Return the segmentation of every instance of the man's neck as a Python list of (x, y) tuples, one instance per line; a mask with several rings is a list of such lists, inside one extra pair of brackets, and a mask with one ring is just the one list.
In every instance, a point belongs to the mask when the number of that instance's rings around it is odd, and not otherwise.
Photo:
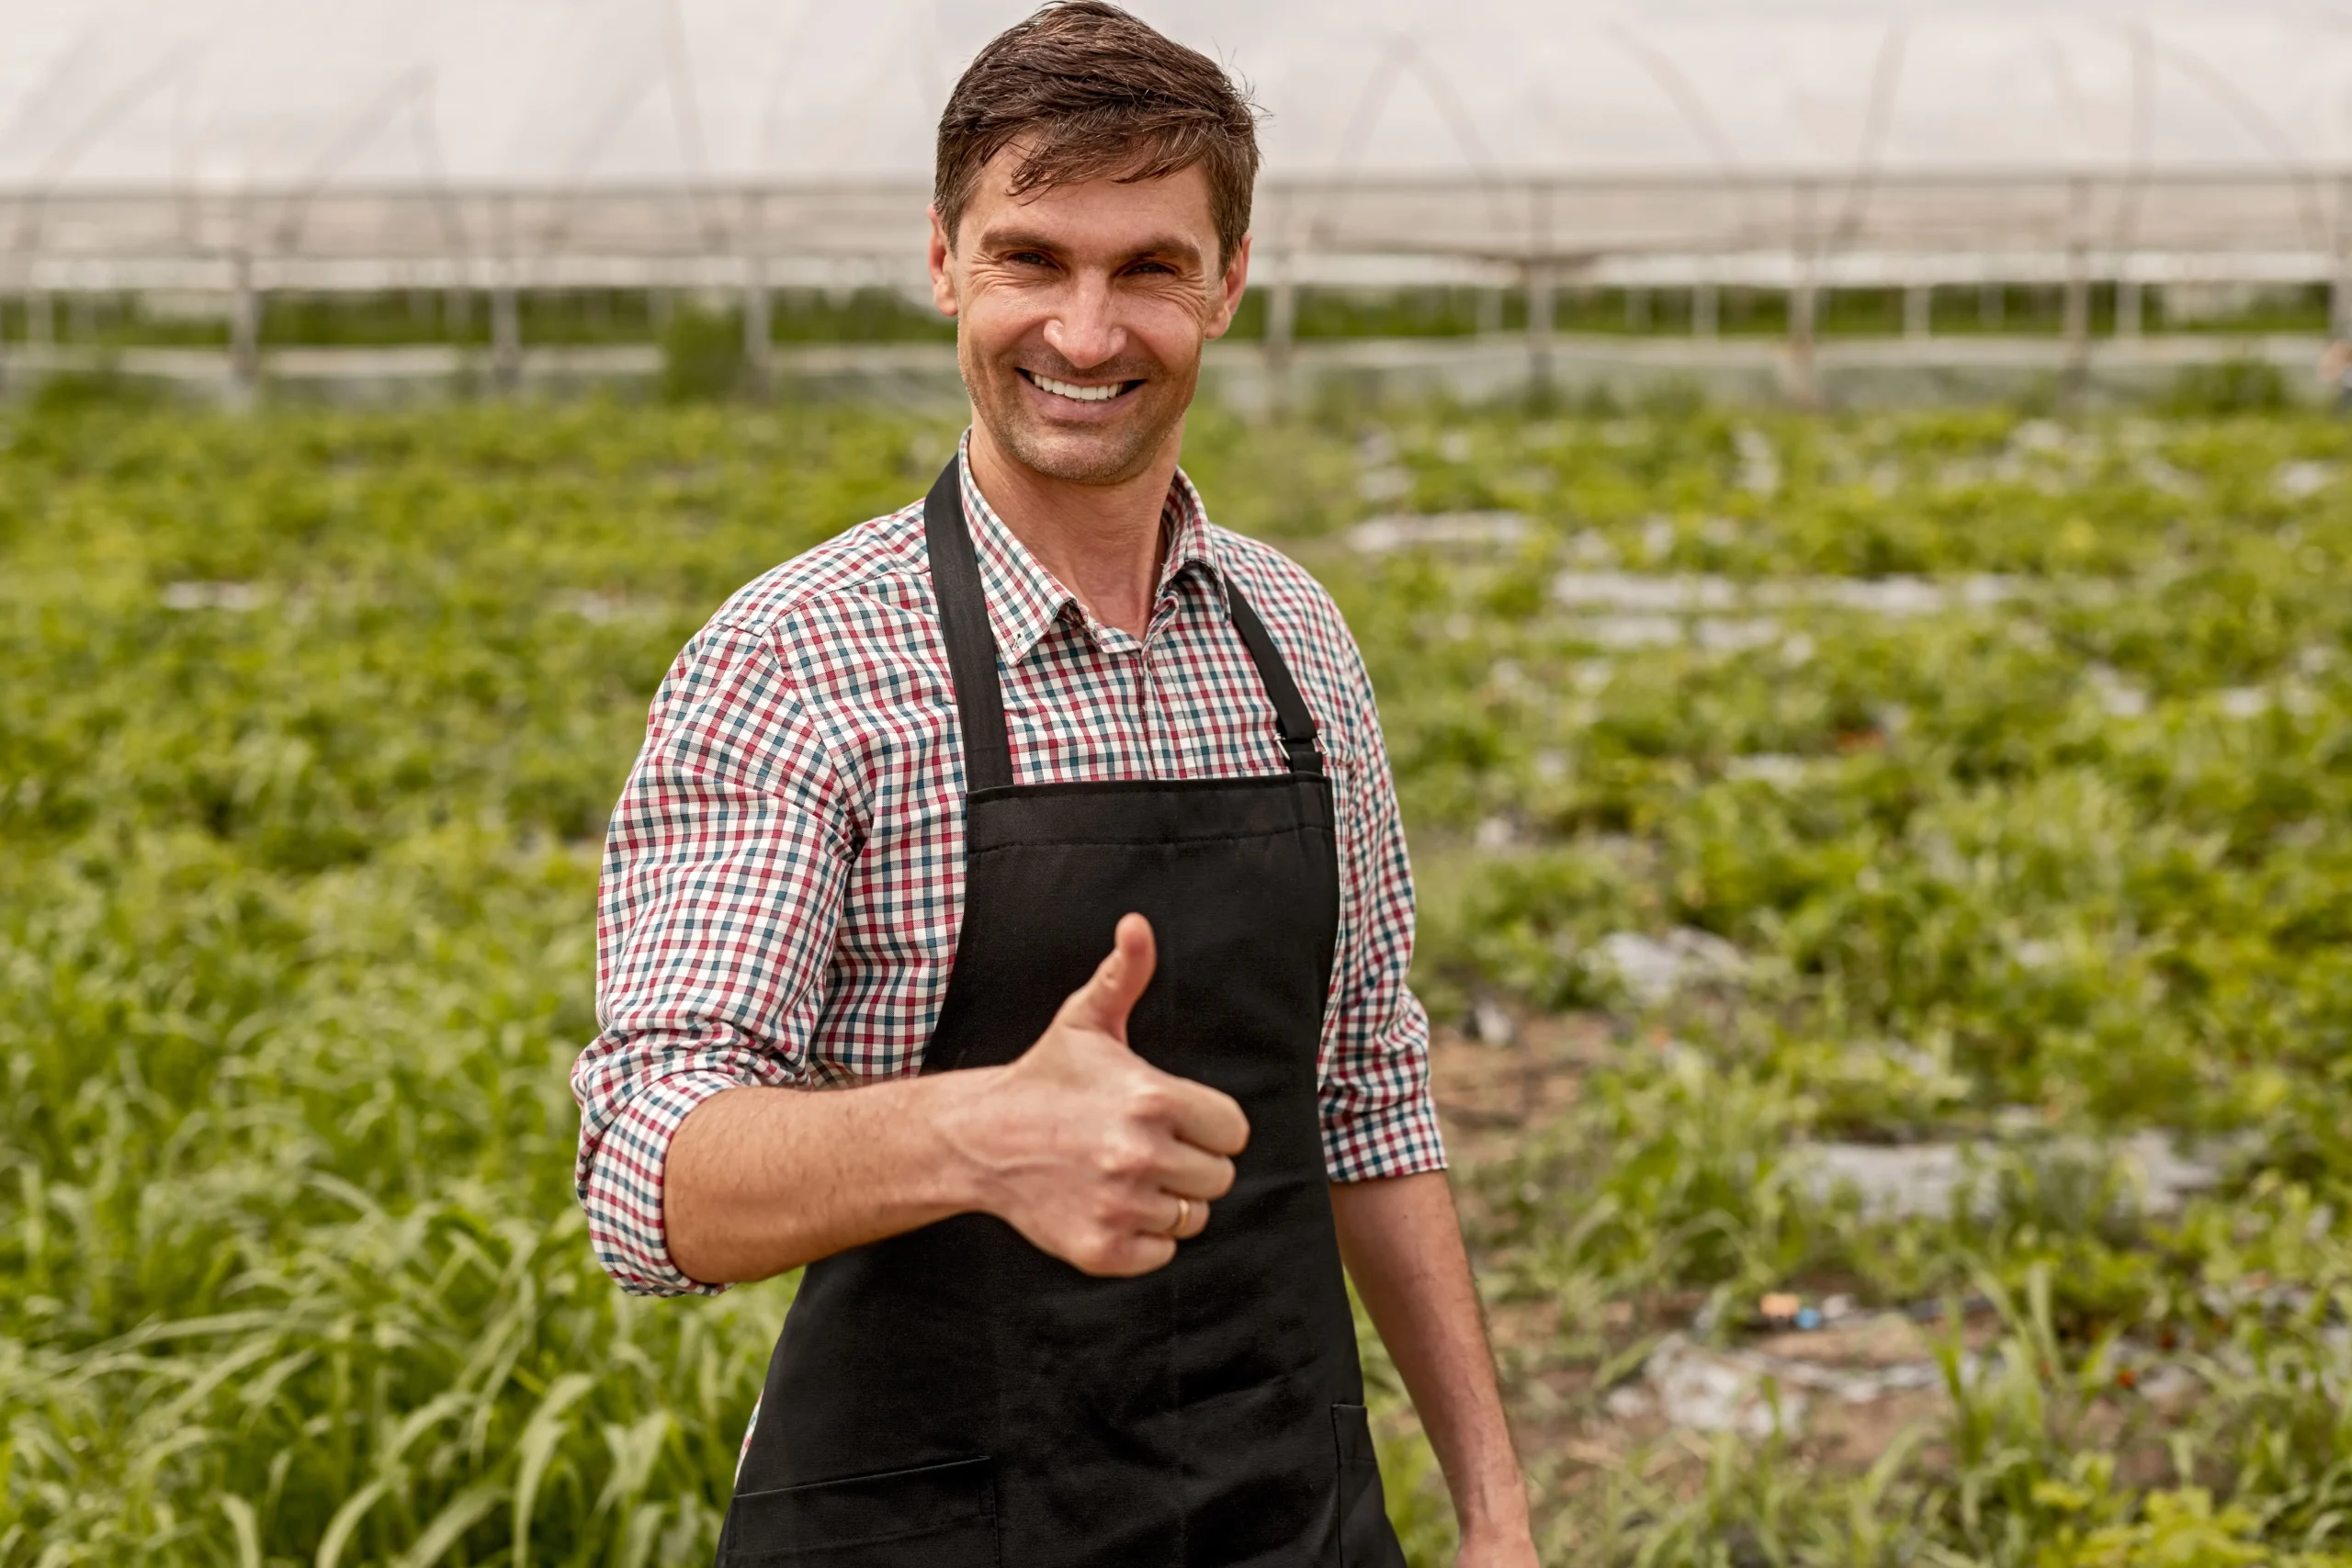
[(1167, 546), (1161, 535), (1163, 506), (1177, 467), (1179, 441), (1172, 439), (1142, 474), (1114, 485), (1084, 485), (1053, 479), (1014, 460), (990, 439), (985, 426), (975, 422), (968, 448), (974, 479), (991, 509), (1046, 570), (1074, 594), (1095, 619), (1141, 638), (1148, 628)]

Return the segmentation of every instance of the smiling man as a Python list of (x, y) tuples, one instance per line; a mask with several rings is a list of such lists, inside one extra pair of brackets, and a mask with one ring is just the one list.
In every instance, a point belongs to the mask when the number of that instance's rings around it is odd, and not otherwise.
[(930, 265), (938, 308), (955, 318), (973, 424), (927, 499), (777, 568), (730, 599), (672, 668), (611, 829), (600, 929), (600, 1037), (580, 1058), (580, 1191), (603, 1262), (629, 1289), (675, 1294), (806, 1268), (744, 1447), (719, 1562), (894, 1568), (1395, 1568), (1342, 1270), (1353, 1279), (1413, 1396), (1454, 1495), (1465, 1566), (1525, 1568), (1536, 1559), (1427, 1091), (1427, 1018), (1404, 984), (1413, 930), (1409, 871), (1371, 691), (1340, 615), (1307, 575), (1272, 550), (1213, 525), (1177, 461), (1205, 342), (1225, 333), (1244, 293), (1255, 118), (1218, 66), (1106, 4), (1055, 6), (993, 40), (959, 81), (940, 126)]

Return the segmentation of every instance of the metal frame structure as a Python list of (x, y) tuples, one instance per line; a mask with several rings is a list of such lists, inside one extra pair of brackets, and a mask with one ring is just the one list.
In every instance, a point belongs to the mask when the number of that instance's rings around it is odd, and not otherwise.
[[(1570, 286), (1697, 290), (1696, 332), (1712, 333), (1715, 291), (1738, 287), (1787, 292), (1792, 345), (1806, 348), (1822, 289), (1906, 289), (1914, 332), (1925, 332), (1924, 291), (1947, 285), (2047, 285), (2064, 290), (2067, 337), (2087, 344), (2089, 289), (2117, 285), (2121, 333), (2138, 331), (2140, 292), (2149, 286), (2245, 283), (2329, 287), (2340, 325), (2352, 293), (2352, 176), (2044, 175), (2022, 172), (1883, 176), (1864, 183), (1812, 176), (1550, 178), (1473, 183), (1423, 180), (1267, 181), (1257, 209), (1257, 278), (1274, 297), (1270, 335), (1285, 340), (1299, 287), (1374, 288), (1450, 284), (1526, 290), (1532, 333), (1547, 333), (1555, 291)], [(602, 288), (741, 291), (756, 354), (771, 291), (782, 288), (922, 289), (925, 189), (911, 184), (450, 192), (345, 191), (0, 193), (0, 285), (22, 293), (212, 291), (227, 296), (243, 362), (263, 294), (469, 289), (489, 295), (501, 355), (514, 352), (519, 292)]]
[[(2068, 341), (2087, 353), (2092, 288), (2116, 286), (2120, 331), (2135, 331), (2150, 285), (2325, 285), (2341, 331), (2352, 304), (2352, 130), (2336, 107), (2352, 90), (2352, 22), (2317, 0), (1138, 0), (1148, 17), (1226, 53), (1275, 111), (1257, 213), (1257, 268), (1276, 354), (1286, 346), (1299, 288), (1462, 285), (1525, 291), (1530, 334), (1541, 344), (1565, 287), (1693, 289), (1695, 331), (1711, 331), (1723, 288), (1784, 290), (1792, 354), (1808, 355), (1823, 289), (1903, 288), (1909, 328), (1925, 331), (1934, 287), (2026, 283), (2063, 289)], [(0, 40), (51, 38), (11, 111), (8, 42), (0, 41), (0, 292), (208, 290), (227, 297), (238, 365), (251, 370), (262, 297), (275, 291), (482, 290), (502, 365), (519, 353), (517, 295), (604, 287), (739, 291), (755, 363), (775, 288), (921, 288), (928, 128), (954, 65), (1027, 0), (878, 0), (856, 9), (784, 0), (379, 0), (291, 10), (259, 0), (0, 0)]]

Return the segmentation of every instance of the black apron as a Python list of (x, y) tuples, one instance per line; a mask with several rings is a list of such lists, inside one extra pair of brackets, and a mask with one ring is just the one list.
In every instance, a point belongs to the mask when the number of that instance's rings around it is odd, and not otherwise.
[(1159, 1067), (1232, 1094), (1251, 1123), (1233, 1189), (1166, 1268), (1135, 1280), (1094, 1279), (1036, 1248), (997, 1217), (967, 1213), (829, 1258), (808, 1268), (774, 1356), (720, 1542), (720, 1568), (763, 1563), (861, 1568), (1404, 1568), (1383, 1504), (1319, 1140), (1317, 1059), (1339, 913), (1333, 803), (1306, 706), (1260, 619), (1229, 582), (1231, 619), (1261, 673), (1292, 769), (1268, 777), (1014, 785), (993, 644), (954, 462), (925, 503), (931, 570), (958, 704), (967, 775), (965, 907), (953, 973), (922, 1071), (1006, 1065), (1027, 1050), (1109, 950), (1117, 919), (1138, 910), (1153, 923), (1159, 967), (1129, 1019), (1132, 1048)]

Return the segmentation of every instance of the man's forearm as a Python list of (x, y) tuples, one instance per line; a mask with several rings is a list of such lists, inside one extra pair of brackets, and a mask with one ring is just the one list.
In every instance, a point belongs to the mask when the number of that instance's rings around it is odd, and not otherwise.
[(1133, 1275), (1159, 1268), (1207, 1224), (1211, 1204), (1228, 1191), (1250, 1128), (1239, 1105), (1219, 1090), (1165, 1074), (1133, 1053), (1126, 1043), (1126, 1017), (1156, 969), (1148, 922), (1133, 914), (1119, 921), (1113, 949), (1091, 979), (1066, 1000), (1044, 1035), (1015, 1062), (832, 1092), (745, 1087), (716, 1094), (691, 1111), (673, 1137), (665, 1160), (664, 1222), (673, 1263), (693, 1280), (714, 1284), (759, 1279), (967, 1211), (993, 1213), (1042, 1249), (1093, 1275)]
[(664, 1222), (673, 1262), (691, 1279), (711, 1285), (764, 1279), (837, 1252), (921, 1226), (976, 1206), (975, 1176), (945, 1148), (939, 1130), (950, 1099), (977, 1086), (950, 1084), (944, 1077), (913, 1078), (837, 1091), (746, 1087), (718, 1093), (695, 1108), (679, 1127), (668, 1151), (663, 1186)]
[(1528, 1516), (1524, 1486), (1504, 1416), (1481, 1314), (1445, 1175), (1435, 1173), (1332, 1185), (1331, 1194), (1342, 1258), (1411, 1396), (1452, 1491), (1466, 1547), (1477, 1537), (1508, 1543), (1525, 1540)]

